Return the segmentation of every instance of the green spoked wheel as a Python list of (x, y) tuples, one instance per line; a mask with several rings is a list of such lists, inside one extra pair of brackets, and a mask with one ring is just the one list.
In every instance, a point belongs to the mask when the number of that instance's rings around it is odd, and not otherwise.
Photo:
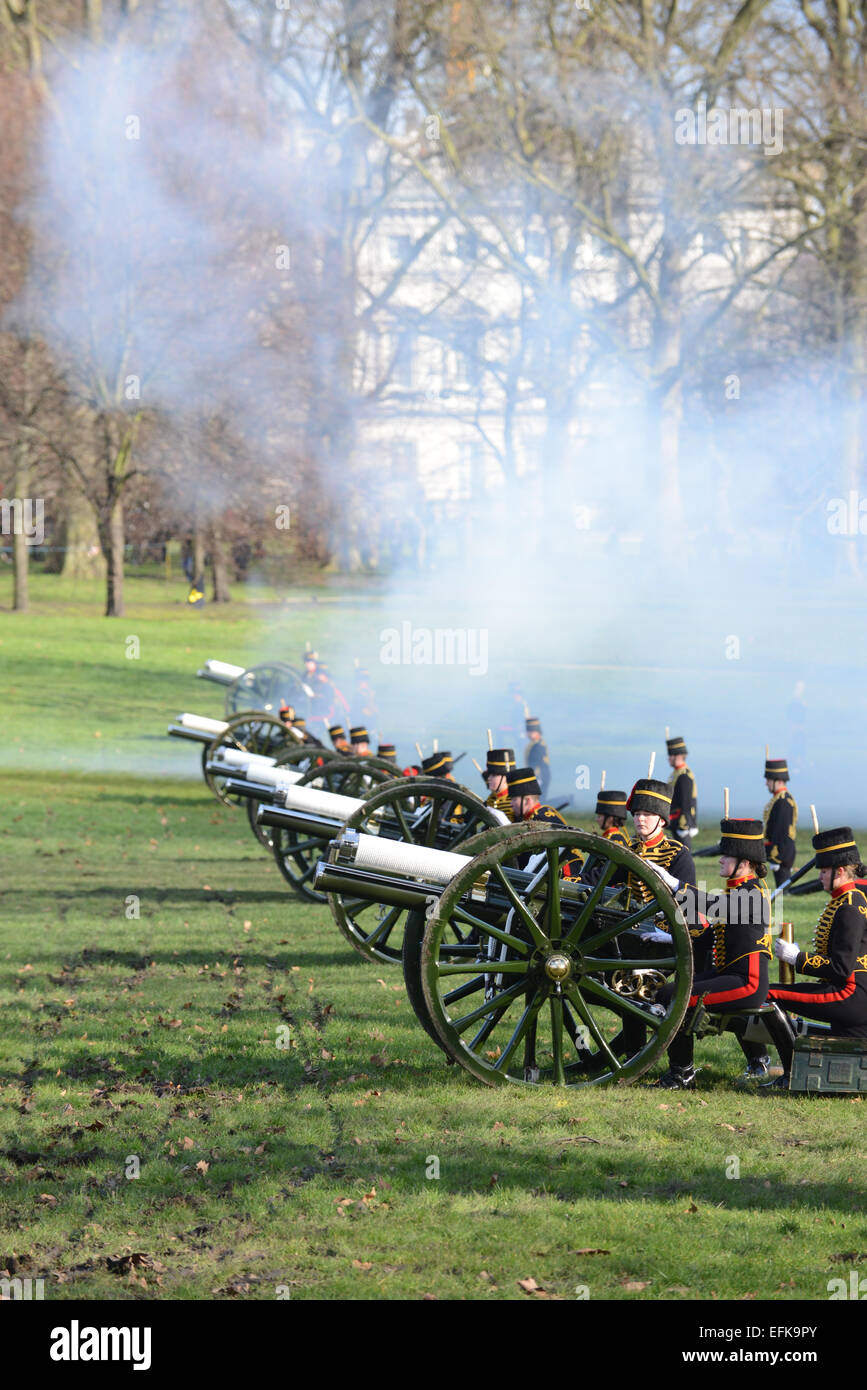
[[(234, 749), (275, 758), (280, 751), (285, 749), (291, 738), (286, 727), (278, 717), (256, 710), (248, 710), (228, 720), (227, 728), (202, 750), (202, 763), (203, 775), (210, 790), (223, 804), (234, 807), (240, 804), (241, 799), (226, 794), (223, 787), (223, 779), (208, 771), (208, 765), (224, 749)], [(291, 747), (298, 746), (292, 741)]]
[[(347, 820), (345, 828), (364, 834), (460, 853), (477, 838), (480, 830), (500, 825), (497, 815), (468, 789), (443, 779), (397, 777), (368, 796), (361, 807)], [(334, 919), (345, 938), (368, 960), (392, 964), (402, 962), (404, 928), (407, 916), (407, 909), (335, 893), (328, 893), (328, 899)]]
[[(448, 1055), (486, 1084), (550, 1084), (575, 1087), (635, 1081), (661, 1056), (682, 1022), (692, 986), (692, 951), (686, 922), (672, 896), (644, 861), (627, 849), (580, 830), (522, 826), (508, 829), (453, 877), (430, 914), (421, 951), (422, 988), (429, 1017)], [(473, 934), (478, 947), (473, 959), (457, 958), (448, 945), (456, 929)], [(647, 902), (630, 900), (626, 885), (612, 885), (618, 869), (630, 870), (647, 895)], [(665, 979), (675, 986), (669, 1003), (653, 1003), (653, 989), (641, 990), (641, 981)], [(576, 849), (584, 853), (583, 879), (563, 878), (563, 861)], [(671, 943), (651, 944), (640, 934), (660, 926), (671, 935)]]
[[(320, 761), (328, 756), (327, 751), (313, 749), (310, 764), (298, 785), (351, 797), (361, 801), (380, 784), (392, 780), (393, 768), (384, 760), (372, 758), (343, 758)], [(290, 827), (271, 827), (272, 847), (280, 872), (292, 888), (306, 900), (321, 903), (326, 902), (326, 895), (315, 890), (311, 884), (316, 867), (326, 850), (332, 834), (318, 835)]]
[(323, 750), (324, 760), (312, 765), (304, 780), (304, 785), (315, 785), (317, 789), (362, 799), (369, 795), (377, 787), (399, 776), (393, 764), (387, 760), (370, 755), (356, 756), (336, 756), (331, 750)]
[(235, 714), (249, 710), (256, 709), (277, 714), (282, 702), (295, 707), (301, 712), (306, 710), (309, 698), (303, 677), (296, 669), (286, 663), (266, 663), (246, 670), (227, 690), (225, 702), (225, 716), (230, 720)]
[[(435, 904), (432, 902), (427, 910), (415, 909), (408, 911), (404, 925), (401, 958), (407, 997), (419, 1022), (438, 1047), (445, 1051), (444, 1045), (431, 1018), (422, 988), (421, 963), (424, 935)], [(458, 959), (472, 949), (473, 939), (472, 932), (451, 920), (440, 943), (440, 954), (445, 959)], [(482, 831), (461, 843), (458, 848), (460, 852), (473, 857), (503, 837), (504, 833), (517, 827), (495, 827)]]
[[(275, 763), (291, 772), (302, 774), (318, 760), (321, 765), (324, 761), (323, 753), (328, 756), (326, 751), (307, 745), (299, 745), (293, 742), (290, 746), (282, 747), (275, 756)], [(247, 798), (246, 802), (248, 818), (252, 832), (261, 845), (268, 850), (273, 850), (274, 827), (259, 824), (257, 818), (260, 805), (257, 801)]]

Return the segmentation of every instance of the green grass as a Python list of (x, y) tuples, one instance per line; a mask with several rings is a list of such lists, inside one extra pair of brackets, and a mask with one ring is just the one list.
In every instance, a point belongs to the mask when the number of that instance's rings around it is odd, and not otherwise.
[[(195, 773), (197, 748), (180, 745), (174, 781), (49, 766), (61, 732), (69, 730), (76, 759), (85, 745), (73, 712), (85, 707), (108, 748), (124, 748), (182, 706), (219, 708), (219, 690), (195, 686), (189, 675), (205, 655), (247, 651), (251, 613), (206, 614), (154, 614), (159, 633), (145, 686), (114, 655), (124, 626), (48, 605), (31, 620), (3, 622), (0, 661), (19, 693), (8, 722), (37, 771), (25, 778), (16, 766), (0, 775), (2, 890), (0, 897), (0, 1270), (46, 1279), (46, 1298), (275, 1298), (281, 1285), (295, 1298), (535, 1298), (530, 1279), (550, 1297), (603, 1299), (827, 1299), (827, 1281), (847, 1273), (867, 1247), (861, 1100), (745, 1095), (732, 1087), (742, 1062), (732, 1038), (699, 1043), (700, 1090), (683, 1096), (643, 1088), (565, 1092), (484, 1088), (444, 1060), (414, 1019), (398, 971), (368, 964), (349, 950), (325, 909), (295, 901), (240, 815), (213, 802)], [(63, 716), (40, 733), (22, 719), (49, 661), (50, 699)], [(788, 900), (803, 945), (823, 899)]]
[[(153, 792), (134, 782), (68, 776), (3, 779), (5, 874), (0, 920), (2, 1076), (0, 1166), (3, 1265), (46, 1280), (50, 1298), (273, 1296), (281, 1283), (297, 1298), (523, 1297), (518, 1281), (531, 1278), (549, 1294), (569, 1299), (585, 1284), (592, 1298), (823, 1298), (848, 1253), (865, 1249), (861, 1102), (744, 1095), (731, 1088), (741, 1060), (731, 1039), (700, 1044), (701, 1090), (685, 1097), (640, 1088), (563, 1094), (484, 1088), (445, 1063), (413, 1018), (398, 972), (366, 963), (343, 944), (326, 910), (296, 903), (236, 812), (217, 807), (196, 783)], [(125, 1177), (132, 1155), (140, 1161), (140, 1178)], [(440, 1179), (425, 1177), (433, 1155)]]

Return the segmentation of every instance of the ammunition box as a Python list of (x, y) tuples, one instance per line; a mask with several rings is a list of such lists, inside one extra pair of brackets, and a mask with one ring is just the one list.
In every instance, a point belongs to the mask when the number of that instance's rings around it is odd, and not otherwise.
[(790, 1084), (790, 1092), (833, 1094), (854, 1094), (867, 1093), (867, 1039), (843, 1038), (828, 1035), (821, 1037), (800, 1036), (795, 1042)]

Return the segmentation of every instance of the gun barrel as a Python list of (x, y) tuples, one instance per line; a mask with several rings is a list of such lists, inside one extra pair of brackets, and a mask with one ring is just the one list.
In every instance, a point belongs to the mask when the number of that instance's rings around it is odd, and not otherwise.
[(205, 662), (203, 667), (196, 673), (198, 678), (209, 680), (222, 685), (231, 685), (244, 674), (246, 668), (214, 659), (210, 659)]
[(175, 723), (181, 727), (209, 734), (212, 739), (224, 733), (228, 727), (228, 722), (186, 712), (177, 716)]
[(258, 824), (281, 828), (290, 828), (299, 830), (312, 838), (321, 838), (325, 843), (342, 829), (343, 820), (322, 814), (317, 814), (310, 811), (299, 811), (289, 807), (282, 809), (262, 804), (256, 819)]
[(268, 805), (281, 805), (286, 788), (276, 784), (232, 777), (226, 779), (224, 789), (227, 795), (234, 795)]

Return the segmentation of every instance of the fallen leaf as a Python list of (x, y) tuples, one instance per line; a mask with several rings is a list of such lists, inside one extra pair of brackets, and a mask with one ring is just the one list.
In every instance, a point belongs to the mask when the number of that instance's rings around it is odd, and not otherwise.
[(571, 1252), (574, 1256), (580, 1256), (607, 1255), (611, 1253), (609, 1249), (597, 1248), (583, 1248)]
[(186, 1150), (190, 1150), (195, 1147), (194, 1140), (188, 1136), (184, 1136), (183, 1141), (183, 1148)]
[(207, 1173), (210, 1165), (206, 1160), (199, 1160), (195, 1166), (197, 1171), (203, 1174)]
[(621, 1282), (621, 1287), (628, 1292), (638, 1292), (642, 1291), (648, 1287), (651, 1281), (641, 1281), (630, 1280)]
[(371, 1261), (361, 1261), (357, 1259), (353, 1259), (352, 1266), (363, 1271), (368, 1271), (373, 1267)]

